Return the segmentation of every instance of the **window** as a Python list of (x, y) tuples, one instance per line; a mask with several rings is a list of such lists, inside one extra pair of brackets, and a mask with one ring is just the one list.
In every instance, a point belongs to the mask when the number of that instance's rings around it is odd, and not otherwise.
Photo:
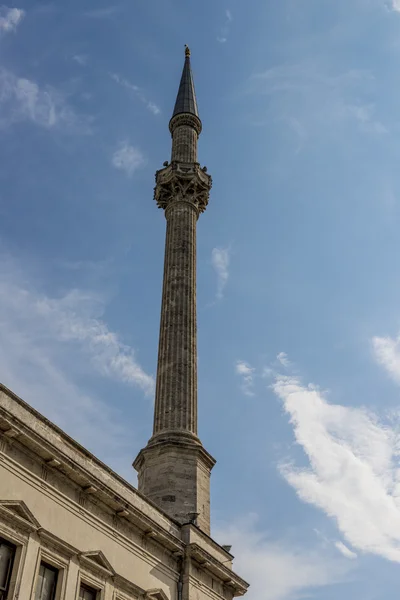
[(0, 538), (0, 600), (5, 600), (9, 589), (9, 585), (10, 581), (12, 568), (15, 554), (15, 546), (4, 540)]
[(89, 587), (84, 584), (81, 584), (79, 596), (79, 600), (96, 600), (97, 596), (97, 591), (94, 589)]
[(36, 589), (35, 600), (54, 600), (55, 596), (57, 582), (58, 576), (58, 570), (55, 568), (43, 562), (40, 565), (40, 567)]

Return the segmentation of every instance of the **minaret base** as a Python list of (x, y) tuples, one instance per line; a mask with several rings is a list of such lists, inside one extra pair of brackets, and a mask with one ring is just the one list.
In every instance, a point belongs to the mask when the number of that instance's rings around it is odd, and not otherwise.
[(152, 501), (167, 514), (181, 524), (193, 522), (203, 531), (209, 535), (210, 531), (210, 479), (211, 471), (216, 461), (203, 447), (200, 442), (187, 441), (186, 439), (179, 440), (175, 438), (172, 442), (171, 439), (151, 440), (146, 448), (142, 449), (133, 464), (138, 473), (138, 490)]

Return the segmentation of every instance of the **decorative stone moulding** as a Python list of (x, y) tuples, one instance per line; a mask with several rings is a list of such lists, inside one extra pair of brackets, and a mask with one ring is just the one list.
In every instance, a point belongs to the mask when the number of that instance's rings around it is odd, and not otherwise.
[(195, 115), (188, 113), (182, 113), (175, 116), (170, 120), (169, 127), (172, 136), (175, 129), (181, 126), (186, 126), (194, 128), (198, 135), (200, 135), (202, 128), (202, 124), (199, 118)]
[(10, 439), (18, 437), (20, 435), (20, 431), (12, 427), (2, 432), (5, 437)]
[(218, 560), (217, 560), (205, 550), (196, 543), (190, 543), (187, 548), (187, 554), (192, 559), (194, 559), (199, 566), (208, 571), (219, 579), (227, 586), (233, 589), (234, 596), (241, 596), (245, 594), (249, 585), (240, 577)]
[(102, 551), (98, 550), (96, 551), (92, 551), (82, 552), (78, 554), (79, 560), (87, 567), (93, 570), (100, 572), (102, 575), (110, 577), (115, 576), (115, 571), (110, 563), (105, 556)]
[(17, 500), (0, 500), (0, 514), (2, 518), (17, 527), (30, 532), (35, 531), (40, 528), (40, 524), (26, 505), (25, 502)]
[(199, 163), (180, 163), (174, 162), (166, 167), (156, 172), (156, 185), (154, 193), (154, 197), (159, 208), (166, 209), (174, 203), (181, 201), (185, 201), (190, 203), (197, 208), (199, 214), (205, 211), (208, 203), (210, 190), (212, 186), (212, 178), (205, 170), (200, 167)]
[(152, 590), (147, 590), (145, 593), (145, 600), (169, 600), (168, 597), (162, 589), (150, 589)]

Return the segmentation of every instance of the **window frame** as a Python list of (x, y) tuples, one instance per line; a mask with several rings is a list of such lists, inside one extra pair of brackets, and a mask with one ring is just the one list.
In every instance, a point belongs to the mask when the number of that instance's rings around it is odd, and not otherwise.
[(99, 583), (96, 581), (91, 581), (88, 577), (80, 575), (78, 589), (77, 600), (80, 600), (80, 593), (82, 588), (85, 588), (95, 593), (95, 600), (103, 600), (104, 596), (104, 587), (99, 587)]
[(6, 592), (4, 598), (5, 600), (9, 595), (10, 590), (12, 581), (12, 576), (16, 557), (17, 551), (17, 546), (11, 542), (7, 539), (0, 536), (0, 544), (11, 549), (12, 553), (11, 559), (11, 563), (8, 565), (8, 569), (6, 575), (5, 584), (4, 588), (0, 589), (0, 593)]
[(10, 574), (9, 587), (7, 591), (7, 600), (13, 597), (21, 582), (23, 568), (27, 551), (28, 535), (23, 535), (18, 531), (16, 531), (7, 526), (4, 521), (2, 521), (0, 516), (0, 538), (4, 539), (5, 542), (15, 547), (15, 551), (13, 559), (13, 563)]
[(93, 562), (85, 556), (84, 552), (79, 555), (79, 566), (78, 583), (76, 596), (76, 600), (79, 600), (79, 596), (81, 585), (87, 586), (97, 592), (96, 600), (104, 600), (107, 581), (111, 573), (106, 574), (105, 569)]
[(68, 570), (69, 562), (59, 555), (55, 548), (47, 548), (43, 546), (40, 546), (37, 556), (31, 595), (31, 600), (35, 600), (36, 592), (36, 588), (40, 571), (41, 564), (43, 563), (57, 570), (58, 571), (56, 587), (54, 596), (54, 600), (60, 600), (64, 597), (66, 582), (68, 574)]
[(59, 568), (48, 562), (50, 561), (40, 560), (39, 564), (39, 568), (37, 572), (37, 576), (35, 578), (35, 584), (33, 590), (34, 598), (36, 599), (37, 591), (37, 587), (39, 579), (41, 567), (43, 566), (49, 570), (56, 572), (56, 581), (53, 596), (50, 600), (57, 600), (57, 593), (59, 586), (59, 580), (62, 575)]

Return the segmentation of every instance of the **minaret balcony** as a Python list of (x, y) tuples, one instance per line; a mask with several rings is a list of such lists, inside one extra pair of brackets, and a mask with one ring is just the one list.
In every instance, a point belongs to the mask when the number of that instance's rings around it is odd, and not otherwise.
[(199, 214), (203, 212), (207, 206), (209, 197), (209, 193), (212, 186), (212, 177), (208, 175), (206, 167), (201, 168), (199, 163), (183, 163), (174, 161), (156, 172), (156, 185), (154, 193), (154, 197), (159, 208), (166, 209), (174, 203), (185, 201), (190, 203), (197, 208)]

